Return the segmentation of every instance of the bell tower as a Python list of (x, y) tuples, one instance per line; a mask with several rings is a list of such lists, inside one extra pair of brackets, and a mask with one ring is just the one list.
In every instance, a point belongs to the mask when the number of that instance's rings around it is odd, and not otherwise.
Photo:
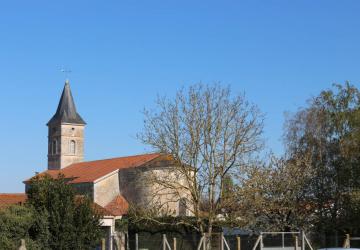
[(56, 112), (47, 124), (48, 128), (48, 169), (51, 170), (64, 168), (74, 163), (83, 161), (84, 155), (84, 130), (86, 123), (77, 112), (76, 108), (68, 80), (66, 80), (64, 88)]

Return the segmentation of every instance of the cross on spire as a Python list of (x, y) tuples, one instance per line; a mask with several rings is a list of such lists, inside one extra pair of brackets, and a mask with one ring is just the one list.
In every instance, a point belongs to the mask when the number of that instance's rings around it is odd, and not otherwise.
[(65, 80), (68, 84), (69, 80), (69, 76), (72, 71), (69, 69), (67, 69), (63, 67), (59, 70), (63, 73), (64, 73), (65, 77)]

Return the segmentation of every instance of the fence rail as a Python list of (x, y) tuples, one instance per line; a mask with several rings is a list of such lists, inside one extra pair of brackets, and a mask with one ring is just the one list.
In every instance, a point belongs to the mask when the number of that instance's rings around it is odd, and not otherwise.
[(143, 233), (139, 234), (135, 233), (129, 238), (129, 248), (124, 249), (137, 250), (145, 249), (150, 250), (201, 250), (206, 250), (211, 245), (213, 250), (313, 250), (309, 240), (303, 232), (262, 232), (259, 236), (251, 235), (244, 235), (240, 237), (237, 235), (225, 235), (222, 233), (214, 233), (211, 238), (206, 235), (192, 234), (187, 234), (169, 233), (165, 234), (157, 233)]

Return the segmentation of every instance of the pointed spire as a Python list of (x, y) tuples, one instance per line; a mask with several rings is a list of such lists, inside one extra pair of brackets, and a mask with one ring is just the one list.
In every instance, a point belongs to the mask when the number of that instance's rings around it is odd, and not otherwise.
[(77, 113), (75, 104), (72, 95), (69, 83), (68, 79), (67, 81), (66, 79), (65, 84), (59, 104), (57, 110), (55, 114), (50, 120), (47, 125), (55, 123), (62, 123), (81, 124), (86, 124), (85, 122), (78, 113)]

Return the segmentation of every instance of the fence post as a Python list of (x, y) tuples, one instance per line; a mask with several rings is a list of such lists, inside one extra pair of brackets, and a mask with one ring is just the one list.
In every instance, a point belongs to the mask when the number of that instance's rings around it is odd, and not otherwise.
[(308, 240), (306, 235), (304, 233), (304, 238), (307, 244), (311, 250), (313, 250), (313, 248), (310, 243), (309, 240)]
[(345, 239), (343, 244), (343, 248), (350, 248), (350, 234), (345, 234)]
[(282, 234), (282, 248), (286, 247), (285, 246), (285, 238), (284, 240), (285, 236), (284, 238), (284, 232), (280, 233)]
[[(260, 243), (261, 239), (261, 234), (260, 234), (256, 241), (254, 246), (253, 246), (252, 250), (256, 250), (256, 249)], [(261, 246), (260, 247), (261, 249)]]
[(224, 250), (224, 240), (223, 233), (221, 233), (220, 236), (220, 241), (221, 245), (220, 246), (221, 250)]
[(174, 236), (173, 241), (173, 250), (177, 250), (177, 240)]
[(295, 236), (294, 238), (294, 242), (295, 246), (294, 249), (297, 250), (299, 249), (297, 249), (298, 247), (298, 236)]
[(204, 239), (203, 235), (200, 240), (199, 245), (198, 244), (197, 250), (201, 250), (201, 247), (203, 243)]
[(237, 250), (241, 250), (241, 240), (240, 236), (238, 236), (236, 237), (237, 241)]
[(21, 245), (18, 250), (26, 250), (25, 239), (21, 239)]
[(260, 250), (263, 250), (263, 235), (261, 232), (260, 239)]
[(203, 250), (206, 250), (207, 248), (207, 242), (206, 235), (204, 232), (203, 237), (204, 237), (203, 246)]
[(166, 250), (166, 235), (165, 234), (161, 235), (163, 236), (162, 239), (163, 250)]
[(101, 248), (102, 250), (106, 250), (106, 242), (105, 238), (102, 238), (101, 241)]
[(125, 250), (126, 250), (130, 249), (129, 244), (129, 236), (128, 232), (125, 232)]
[(301, 250), (305, 250), (305, 233), (302, 229), (301, 234)]
[(138, 250), (139, 249), (138, 240), (138, 235), (136, 232), (135, 237), (135, 249)]

